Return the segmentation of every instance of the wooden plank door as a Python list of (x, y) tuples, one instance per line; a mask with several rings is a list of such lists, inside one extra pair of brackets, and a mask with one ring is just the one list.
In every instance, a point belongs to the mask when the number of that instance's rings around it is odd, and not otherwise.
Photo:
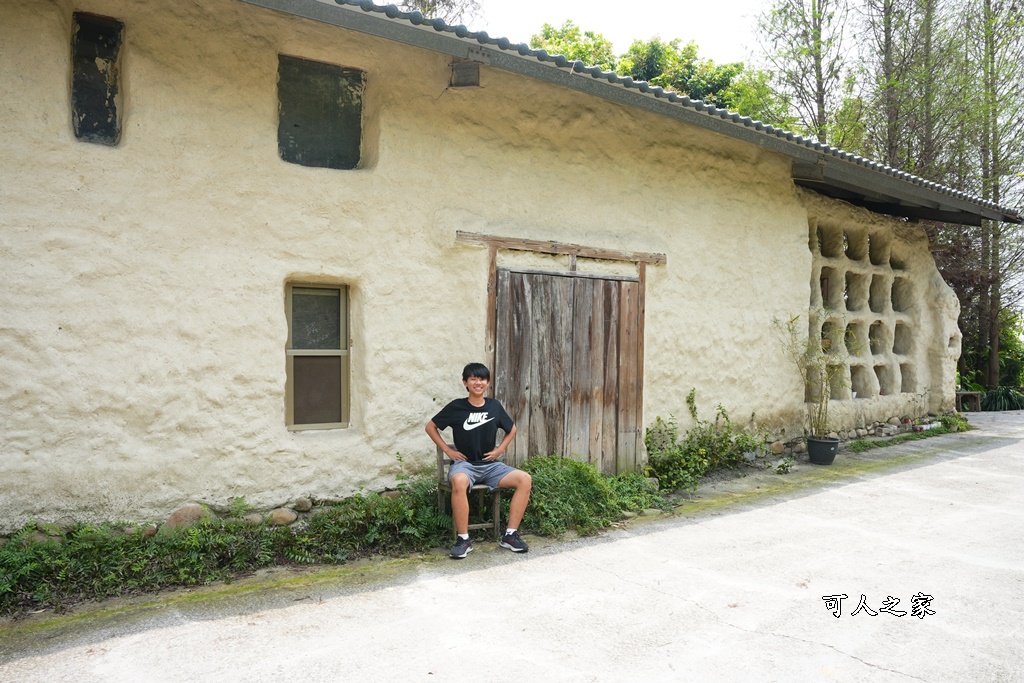
[(499, 270), (496, 277), (495, 370), (494, 393), (517, 422), (518, 432), (504, 459), (516, 466), (532, 455), (558, 453), (591, 462), (606, 474), (635, 470), (639, 465), (641, 387), (639, 345), (640, 286), (638, 282)]

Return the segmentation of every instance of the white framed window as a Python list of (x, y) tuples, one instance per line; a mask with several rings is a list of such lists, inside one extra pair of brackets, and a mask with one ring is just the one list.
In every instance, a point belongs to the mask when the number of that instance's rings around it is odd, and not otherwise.
[(344, 285), (330, 285), (289, 283), (287, 287), (286, 306), (289, 333), (286, 349), (287, 376), (286, 397), (286, 422), (290, 430), (343, 428), (348, 426), (350, 409), (350, 369), (348, 319), (348, 287)]

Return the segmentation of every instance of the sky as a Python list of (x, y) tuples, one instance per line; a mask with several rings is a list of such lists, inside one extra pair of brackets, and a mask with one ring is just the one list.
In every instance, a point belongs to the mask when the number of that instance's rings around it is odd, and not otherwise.
[(603, 0), (480, 0), (484, 16), (471, 24), (473, 29), (487, 31), (491, 37), (506, 37), (515, 42), (527, 42), (547, 22), (559, 28), (569, 18), (582, 29), (602, 34), (613, 43), (615, 55), (624, 53), (634, 39), (648, 39), (657, 35), (666, 41), (679, 37), (684, 45), (692, 39), (698, 46), (698, 56), (722, 63), (748, 60), (757, 47), (753, 29), (757, 13), (767, 7), (765, 0), (637, 0), (631, 2)]

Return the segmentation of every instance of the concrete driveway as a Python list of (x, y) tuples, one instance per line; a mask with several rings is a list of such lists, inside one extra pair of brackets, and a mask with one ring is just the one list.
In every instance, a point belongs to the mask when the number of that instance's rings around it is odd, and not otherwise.
[(520, 557), (483, 544), (463, 562), (438, 555), (299, 575), (285, 571), (265, 574), (245, 585), (149, 598), (55, 619), (34, 618), (0, 626), (0, 681), (536, 681), (1024, 681), (1024, 413), (972, 414), (977, 430), (854, 455), (841, 452), (834, 467), (800, 464), (791, 475), (764, 474), (709, 488), (681, 515), (641, 523), (595, 538), (546, 543), (534, 537), (532, 552)]

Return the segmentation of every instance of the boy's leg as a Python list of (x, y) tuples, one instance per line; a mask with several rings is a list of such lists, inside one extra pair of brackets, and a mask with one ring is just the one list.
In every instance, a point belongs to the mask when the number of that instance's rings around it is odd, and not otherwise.
[[(513, 488), (514, 492), (510, 505), (508, 522), (507, 527), (514, 529), (518, 529), (526, 509), (530, 496), (532, 485), (532, 477), (526, 472), (518, 469), (505, 475), (498, 483), (498, 488)], [(453, 490), (453, 517), (454, 515), (454, 488)], [(468, 522), (468, 499), (467, 501), (467, 524)]]
[(469, 513), (468, 490), (470, 487), (470, 479), (466, 474), (456, 473), (451, 478), (450, 482), (452, 487), (451, 502), (453, 523), (458, 534), (468, 534), (468, 529)]

